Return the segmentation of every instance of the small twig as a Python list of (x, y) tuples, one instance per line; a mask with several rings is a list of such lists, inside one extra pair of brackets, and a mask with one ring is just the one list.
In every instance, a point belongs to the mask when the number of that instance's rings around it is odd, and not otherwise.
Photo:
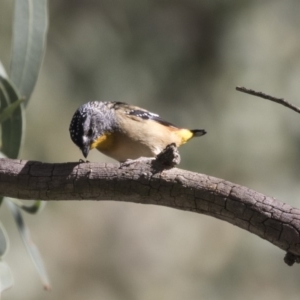
[(152, 171), (161, 171), (165, 169), (169, 169), (174, 167), (180, 163), (180, 159), (181, 159), (177, 148), (175, 144), (176, 143), (174, 143), (167, 145), (167, 146), (162, 152), (157, 155), (156, 159), (152, 161), (152, 165), (153, 169)]
[(300, 256), (295, 255), (289, 252), (287, 252), (284, 258), (284, 262), (289, 266), (293, 266), (295, 262), (296, 263), (300, 263)]
[(255, 91), (255, 90), (244, 88), (246, 87), (236, 87), (236, 90), (242, 92), (255, 96), (259, 97), (275, 102), (283, 105), (297, 112), (298, 113), (300, 113), (300, 108), (293, 105), (282, 98), (280, 98), (274, 97), (264, 93)]

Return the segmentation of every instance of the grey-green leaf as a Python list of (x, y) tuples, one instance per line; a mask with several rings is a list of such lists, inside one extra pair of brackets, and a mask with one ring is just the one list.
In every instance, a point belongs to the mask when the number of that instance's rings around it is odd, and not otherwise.
[(6, 253), (8, 251), (9, 243), (8, 236), (4, 227), (2, 223), (0, 221), (0, 257), (3, 257)]
[(13, 32), (12, 63), (11, 61), (11, 79), (18, 89), (21, 96), (26, 98), (25, 104), (26, 106), (33, 90), (38, 76), (44, 55), (45, 49), (48, 24), (47, 0), (15, 0), (15, 10)]
[(0, 123), (4, 122), (5, 121), (11, 117), (15, 110), (24, 100), (25, 99), (20, 99), (12, 103), (0, 112)]
[(7, 264), (6, 262), (0, 260), (0, 296), (1, 298), (1, 293), (5, 290), (13, 286), (14, 281), (13, 278), (10, 268)]
[(10, 198), (11, 201), (21, 209), (26, 212), (30, 214), (36, 214), (40, 212), (46, 205), (46, 203), (45, 201), (37, 200), (34, 201), (33, 204), (27, 204), (27, 205), (23, 203), (19, 200), (18, 199)]
[[(1, 124), (1, 130), (2, 134), (1, 141), (2, 139), (1, 151), (8, 157), (13, 159), (17, 158), (24, 138), (25, 117), (23, 104), (21, 103), (15, 109), (10, 118), (9, 118)], [(6, 79), (0, 76), (0, 106), (3, 110), (8, 107), (15, 102), (17, 102), (20, 98), (16, 90), (10, 82)]]
[(7, 77), (8, 77), (5, 69), (1, 61), (0, 62), (0, 76), (1, 76), (7, 79)]
[(35, 199), (34, 204), (30, 205), (23, 205), (22, 208), (25, 212), (32, 214), (36, 214), (40, 212), (46, 205), (46, 201), (36, 200)]
[(51, 288), (48, 276), (42, 259), (39, 251), (37, 247), (33, 242), (31, 238), (30, 233), (28, 228), (25, 224), (20, 210), (15, 204), (8, 199), (6, 197), (6, 203), (10, 209), (16, 222), (19, 231), (22, 238), (24, 244), (41, 278), (43, 285), (46, 290), (50, 290)]
[[(7, 158), (7, 157), (4, 153), (0, 151), (0, 158)], [(0, 197), (0, 199), (1, 199), (1, 198)]]

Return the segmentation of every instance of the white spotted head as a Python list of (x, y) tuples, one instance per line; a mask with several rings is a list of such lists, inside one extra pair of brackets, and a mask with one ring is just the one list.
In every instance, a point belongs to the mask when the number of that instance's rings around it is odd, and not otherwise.
[(116, 124), (115, 123), (114, 112), (107, 106), (108, 102), (103, 102), (93, 101), (82, 105), (77, 110), (73, 116), (69, 128), (70, 135), (72, 140), (80, 149), (86, 158), (88, 154), (90, 149), (91, 144), (101, 136), (106, 133), (111, 132), (114, 130)]

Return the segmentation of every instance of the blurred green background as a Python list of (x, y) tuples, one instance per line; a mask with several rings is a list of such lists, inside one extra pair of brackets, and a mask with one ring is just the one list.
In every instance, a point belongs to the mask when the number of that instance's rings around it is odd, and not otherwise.
[[(300, 149), (299, 115), (277, 104), (235, 91), (236, 86), (241, 85), (284, 98), (300, 106), (300, 35), (300, 1), (183, 0), (163, 1), (104, 0), (66, 1), (50, 0), (50, 25), (45, 60), (36, 88), (27, 110), (27, 124), (25, 144), (20, 158), (50, 162), (78, 161), (82, 157), (80, 151), (70, 140), (68, 126), (74, 112), (78, 106), (90, 100), (124, 101), (150, 109), (179, 126), (207, 129), (208, 134), (181, 147), (182, 168), (223, 178), (249, 187), (293, 205), (300, 207), (299, 167)], [(6, 259), (11, 266), (15, 279), (15, 286), (4, 293), (3, 299), (103, 299), (107, 300), (198, 299), (300, 299), (300, 266), (289, 267), (283, 263), (284, 252), (260, 238), (224, 222), (201, 215), (163, 207), (114, 202), (50, 202), (45, 210), (36, 217), (25, 216), (33, 237), (43, 256), (52, 282), (53, 290), (48, 293), (43, 291), (37, 274), (23, 246), (11, 216), (5, 206), (1, 209), (0, 216), (10, 235), (11, 247)], [(8, 70), (12, 35), (13, 1), (1, 0), (0, 5), (0, 58)], [(92, 150), (89, 161), (109, 161), (101, 154)]]

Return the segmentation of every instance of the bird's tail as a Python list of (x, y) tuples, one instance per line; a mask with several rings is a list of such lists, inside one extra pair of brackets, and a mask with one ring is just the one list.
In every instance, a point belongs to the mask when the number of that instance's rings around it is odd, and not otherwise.
[(198, 137), (203, 135), (206, 134), (206, 131), (202, 129), (188, 130), (190, 129), (180, 129), (175, 133), (180, 136), (181, 140), (181, 143), (179, 145), (185, 144), (188, 141), (192, 138), (194, 137)]
[(195, 137), (199, 137), (205, 135), (207, 132), (203, 129), (195, 129), (194, 130), (190, 130), (192, 133), (194, 138)]

